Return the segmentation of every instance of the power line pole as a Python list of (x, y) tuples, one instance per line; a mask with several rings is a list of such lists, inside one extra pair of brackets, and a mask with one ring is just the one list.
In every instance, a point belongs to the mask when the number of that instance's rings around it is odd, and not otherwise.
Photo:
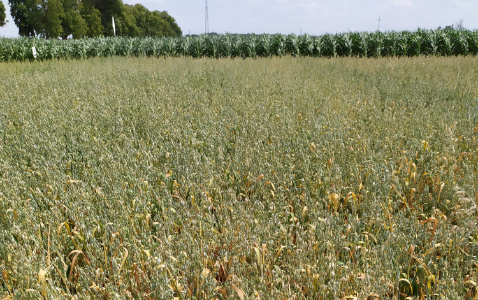
[(205, 33), (206, 35), (209, 31), (209, 27), (208, 12), (208, 5), (207, 0), (205, 0)]
[(378, 31), (380, 31), (380, 24), (381, 18), (379, 15), (378, 24)]

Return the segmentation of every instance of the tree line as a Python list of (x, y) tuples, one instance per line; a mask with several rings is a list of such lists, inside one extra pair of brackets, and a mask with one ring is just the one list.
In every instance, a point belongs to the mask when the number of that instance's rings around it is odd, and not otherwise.
[(0, 27), (4, 26), (7, 23), (5, 22), (6, 16), (5, 11), (5, 7), (2, 1), (0, 1)]
[[(150, 11), (141, 4), (131, 5), (125, 4), (120, 0), (8, 0), (13, 20), (19, 30), (19, 35), (24, 37), (61, 38), (65, 39), (71, 37), (75, 38), (110, 36), (114, 35), (112, 19), (114, 17), (117, 36), (134, 37), (144, 37), (148, 36), (163, 37), (167, 36), (172, 37), (181, 36), (182, 32), (174, 18), (164, 11)], [(0, 0), (0, 26), (5, 25), (5, 7)]]

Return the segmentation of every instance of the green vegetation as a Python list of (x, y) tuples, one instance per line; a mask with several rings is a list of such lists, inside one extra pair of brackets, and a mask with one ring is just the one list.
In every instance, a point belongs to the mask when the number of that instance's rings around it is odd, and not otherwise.
[(240, 298), (255, 299), (335, 299), (343, 297), (363, 299), (375, 292), (384, 299), (409, 296), (448, 299), (476, 299), (478, 240), (478, 61), (471, 57), (434, 58), (324, 59), (285, 57), (250, 60), (119, 58), (0, 64), (0, 223), (0, 296), (27, 299), (115, 298), (180, 299)]
[(148, 36), (162, 37), (166, 36), (181, 37), (182, 33), (174, 18), (165, 12), (150, 11), (140, 4), (132, 6), (123, 4), (121, 0), (29, 0), (25, 1), (15, 0), (9, 0), (12, 18), (19, 29), (19, 35), (26, 37), (56, 38), (61, 37), (65, 39), (71, 36), (76, 39), (86, 37), (113, 36), (112, 18), (115, 17), (116, 31), (117, 35), (131, 37)]
[[(38, 54), (37, 60), (56, 59), (81, 59), (95, 57), (126, 56), (143, 57), (178, 56), (199, 58), (204, 57), (222, 58), (226, 57), (231, 58), (237, 57), (246, 58), (266, 57), (291, 55), (297, 57), (391, 57), (432, 56), (478, 55), (478, 31), (448, 29), (434, 30), (419, 30), (415, 32), (402, 31), (402, 32), (345, 33), (333, 35), (328, 34), (321, 36), (268, 34), (256, 35), (236, 35), (230, 34), (220, 35), (214, 34), (194, 36), (157, 38), (146, 37), (138, 38), (104, 38), (73, 40), (44, 40), (23, 38), (19, 39), (0, 39), (0, 61), (17, 61), (32, 60), (31, 47), (36, 46)], [(140, 31), (141, 26), (131, 25), (128, 30), (135, 31), (134, 35), (145, 36), (154, 34), (147, 31)], [(148, 25), (143, 28), (153, 28)]]
[(6, 10), (4, 5), (2, 1), (0, 1), (0, 27), (4, 26), (6, 24), (5, 19), (6, 21), (6, 15), (5, 10)]

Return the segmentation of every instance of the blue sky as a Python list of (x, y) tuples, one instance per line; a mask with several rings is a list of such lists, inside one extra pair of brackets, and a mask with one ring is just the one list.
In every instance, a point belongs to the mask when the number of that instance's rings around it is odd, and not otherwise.
[[(209, 0), (209, 26), (210, 32), (224, 33), (273, 33), (294, 34), (307, 33), (314, 35), (352, 31), (373, 31), (377, 30), (380, 17), (380, 30), (414, 30), (418, 28), (434, 29), (440, 26), (444, 26), (455, 24), (462, 20), (464, 27), (471, 29), (478, 29), (478, 0), (332, 0)], [(205, 0), (149, 0), (143, 1), (123, 0), (124, 3), (131, 4), (140, 3), (151, 10), (166, 11), (176, 19), (184, 34), (196, 34), (204, 32), (205, 6)], [(9, 22), (5, 27), (0, 28), (0, 36), (13, 37), (17, 35), (17, 29), (7, 11)], [(2, 0), (8, 10), (8, 0)]]

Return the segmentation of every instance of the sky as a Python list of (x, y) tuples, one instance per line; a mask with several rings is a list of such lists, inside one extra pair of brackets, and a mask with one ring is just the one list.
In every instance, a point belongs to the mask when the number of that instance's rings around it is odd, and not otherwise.
[[(208, 0), (209, 32), (224, 33), (263, 33), (302, 34), (319, 35), (327, 33), (336, 33), (353, 31), (398, 30), (435, 29), (441, 26), (455, 25), (461, 21), (464, 27), (470, 29), (478, 29), (478, 0)], [(177, 22), (184, 34), (199, 34), (205, 32), (205, 0), (147, 0), (143, 1), (123, 0), (125, 4), (134, 4), (139, 3), (151, 10), (167, 11)], [(10, 16), (7, 0), (2, 0), (7, 9), (7, 25), (0, 28), (0, 36), (11, 37), (18, 36), (18, 30)]]

